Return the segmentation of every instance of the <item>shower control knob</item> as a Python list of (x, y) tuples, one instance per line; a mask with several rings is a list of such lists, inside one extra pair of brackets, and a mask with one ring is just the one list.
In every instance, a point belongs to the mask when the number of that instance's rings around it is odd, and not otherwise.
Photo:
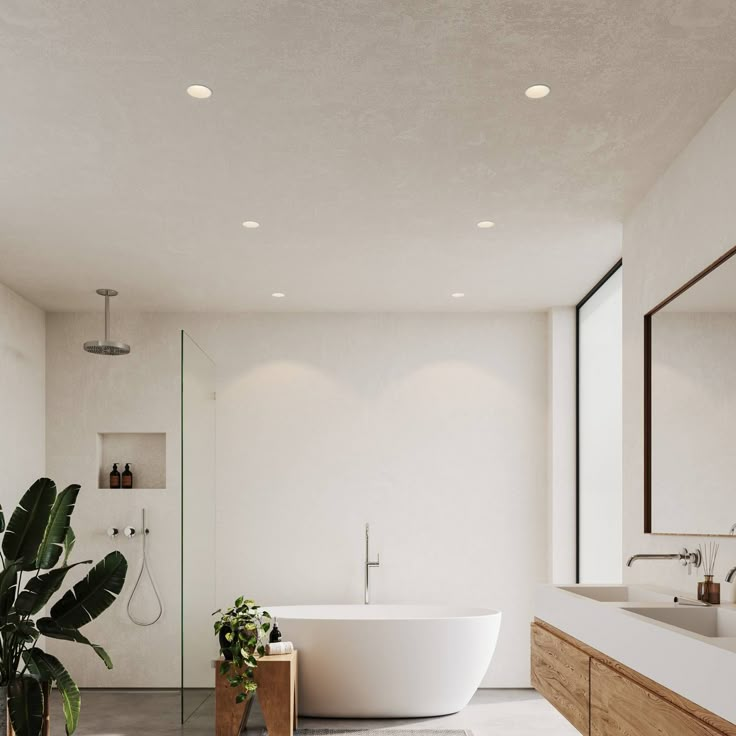
[(107, 534), (110, 538), (114, 538), (118, 536), (119, 532), (118, 528), (113, 527), (109, 527), (106, 532)]
[(128, 538), (133, 538), (136, 534), (136, 529), (133, 527), (129, 526), (124, 529), (124, 535)]

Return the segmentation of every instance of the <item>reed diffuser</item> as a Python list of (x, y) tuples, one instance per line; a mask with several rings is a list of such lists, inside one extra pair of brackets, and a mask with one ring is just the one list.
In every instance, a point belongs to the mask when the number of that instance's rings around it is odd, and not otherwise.
[(709, 543), (704, 547), (698, 546), (701, 556), (703, 567), (704, 581), (698, 583), (698, 600), (713, 604), (720, 604), (720, 583), (713, 582), (715, 565), (719, 549), (719, 544), (715, 543)]

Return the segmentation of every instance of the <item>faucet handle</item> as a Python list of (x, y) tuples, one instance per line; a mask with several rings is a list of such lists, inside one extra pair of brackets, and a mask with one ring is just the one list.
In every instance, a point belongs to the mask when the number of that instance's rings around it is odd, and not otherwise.
[(693, 566), (697, 569), (701, 566), (702, 558), (700, 549), (689, 552), (686, 547), (682, 549), (680, 554), (683, 566), (687, 566), (688, 575), (691, 575)]

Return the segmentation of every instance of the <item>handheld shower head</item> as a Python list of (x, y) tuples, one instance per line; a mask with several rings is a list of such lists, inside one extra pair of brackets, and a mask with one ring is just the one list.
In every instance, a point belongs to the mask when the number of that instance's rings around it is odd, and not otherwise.
[(110, 356), (125, 355), (130, 354), (130, 346), (122, 342), (114, 341), (109, 339), (109, 329), (110, 315), (109, 298), (118, 295), (117, 291), (113, 289), (98, 289), (96, 293), (105, 297), (105, 335), (104, 340), (98, 340), (88, 341), (84, 343), (84, 350), (93, 354)]

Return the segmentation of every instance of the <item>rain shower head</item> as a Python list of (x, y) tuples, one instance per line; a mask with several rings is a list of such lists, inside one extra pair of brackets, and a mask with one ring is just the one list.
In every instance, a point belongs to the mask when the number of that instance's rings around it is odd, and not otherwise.
[(105, 297), (105, 333), (104, 340), (97, 340), (89, 341), (84, 343), (84, 350), (90, 353), (110, 356), (125, 355), (130, 353), (130, 346), (124, 343), (115, 341), (109, 339), (109, 329), (110, 315), (109, 298), (118, 295), (117, 291), (113, 289), (98, 289), (96, 293)]

